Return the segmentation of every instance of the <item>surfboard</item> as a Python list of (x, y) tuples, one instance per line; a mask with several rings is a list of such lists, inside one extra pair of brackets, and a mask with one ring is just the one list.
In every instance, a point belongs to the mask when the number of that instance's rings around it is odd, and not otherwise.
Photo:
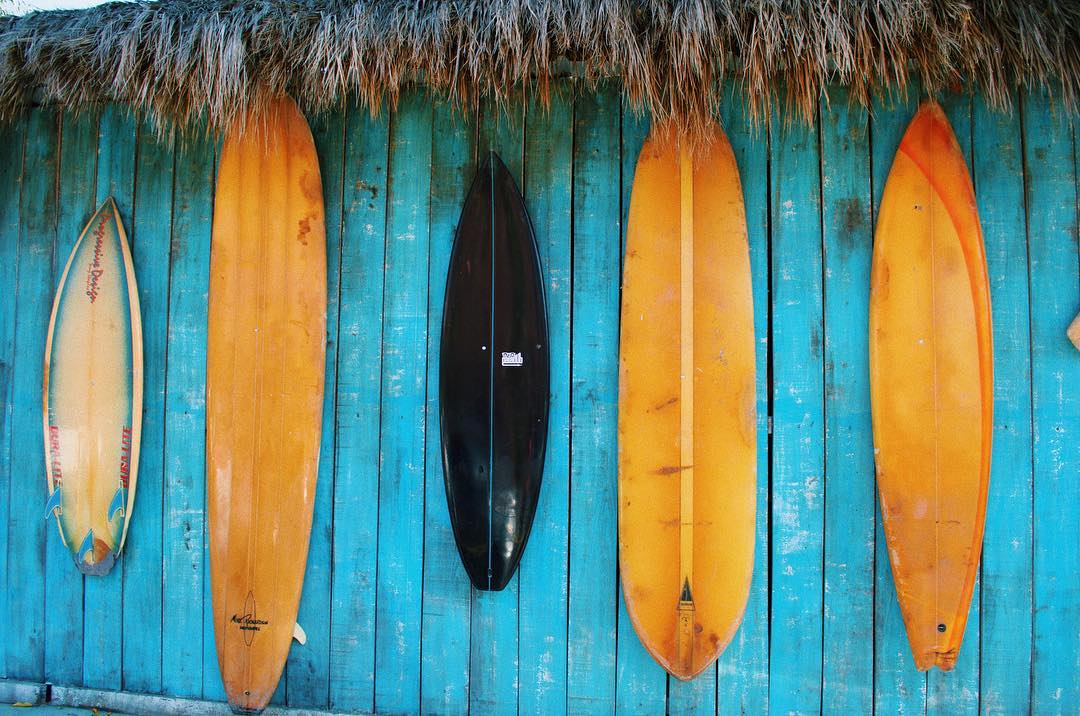
[(466, 199), (457, 229), (448, 272), (440, 348), (440, 423), (445, 486), (452, 527), (461, 559), (472, 584), (480, 590), (502, 590), (511, 578), (523, 554), (537, 507), (547, 440), (550, 383), (545, 295), (539, 254), (526, 207), (510, 173), (494, 152), (480, 166)]
[(141, 315), (132, 257), (117, 206), (110, 197), (101, 205), (79, 236), (62, 274), (51, 313), (44, 358), (43, 417), (46, 475), (50, 495), (45, 512), (56, 517), (60, 535), (81, 572), (90, 575), (107, 575), (123, 548), (132, 515), (137, 480), (142, 412), (143, 368)]
[(947, 671), (955, 665), (965, 628), (980, 556), (990, 468), (993, 397), (991, 317), (986, 259), (973, 188), (965, 161), (947, 118), (935, 102), (922, 104), (902, 138), (884, 189), (876, 228), (871, 281), (869, 336), (872, 413), (878, 492), (894, 581), (916, 666), (922, 671), (935, 666)]
[(681, 680), (691, 679), (712, 664), (732, 638), (742, 618), (751, 582), (755, 525), (756, 436), (754, 325), (747, 229), (738, 167), (726, 136), (718, 126), (707, 147), (696, 152), (669, 133), (655, 133), (646, 140), (637, 161), (628, 220), (622, 295), (618, 439), (619, 461), (619, 540), (621, 580), (628, 613), (645, 648), (667, 671)]
[(207, 350), (206, 423), (211, 582), (217, 656), (229, 702), (236, 712), (257, 712), (266, 706), (280, 678), (294, 630), (307, 557), (317, 477), (324, 385), (326, 298), (326, 238), (320, 171), (310, 128), (292, 100), (281, 95), (259, 117), (250, 117), (243, 132), (235, 129), (224, 138), (218, 171), (211, 244)]

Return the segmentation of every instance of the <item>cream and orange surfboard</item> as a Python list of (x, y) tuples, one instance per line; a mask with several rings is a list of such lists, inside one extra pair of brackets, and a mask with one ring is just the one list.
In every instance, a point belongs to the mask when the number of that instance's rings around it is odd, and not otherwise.
[(132, 514), (137, 480), (142, 410), (143, 370), (141, 315), (132, 258), (117, 207), (111, 197), (102, 204), (77, 240), (60, 279), (53, 306), (45, 350), (43, 392), (43, 425), (49, 498), (46, 513), (55, 515), (61, 536), (79, 569), (87, 575), (108, 574), (123, 548)]
[(629, 615), (646, 649), (668, 672), (681, 679), (690, 679), (711, 665), (731, 639), (742, 619), (751, 581), (755, 527), (756, 433), (754, 333), (750, 265), (741, 184), (733, 152), (723, 131), (718, 127), (707, 148), (695, 152), (668, 133), (655, 133), (645, 142), (637, 163), (629, 215), (622, 295), (619, 412), (619, 540), (622, 586)]
[(216, 645), (220, 669), (230, 705), (239, 712), (258, 712), (268, 703), (278, 683), (293, 636), (306, 563), (314, 505), (323, 406), (326, 304), (326, 246), (323, 200), (319, 166), (310, 129), (292, 100), (283, 96), (271, 101), (260, 115), (248, 117), (244, 131), (228, 132), (221, 151), (212, 232), (207, 349), (207, 456), (211, 581)]
[(935, 102), (926, 102), (918, 111), (902, 139), (885, 186), (876, 229), (872, 271), (869, 324), (872, 413), (877, 479), (883, 522), (896, 590), (916, 665), (921, 671), (936, 666), (949, 671), (955, 664), (965, 628), (980, 556), (990, 467), (993, 398), (991, 317), (986, 259), (973, 188), (965, 161), (947, 118)]

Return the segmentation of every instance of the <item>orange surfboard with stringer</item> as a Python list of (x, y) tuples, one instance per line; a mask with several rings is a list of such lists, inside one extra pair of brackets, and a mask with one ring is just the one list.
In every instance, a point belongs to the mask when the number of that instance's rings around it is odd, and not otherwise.
[(751, 582), (755, 528), (756, 435), (754, 322), (747, 231), (740, 179), (732, 149), (719, 126), (709, 144), (695, 152), (668, 133), (655, 133), (644, 143), (636, 167), (629, 217), (622, 295), (619, 412), (619, 538), (621, 578), (628, 613), (646, 649), (669, 673), (689, 680), (712, 664), (733, 636), (742, 618)]
[(257, 116), (248, 117), (244, 133), (234, 130), (225, 137), (218, 171), (211, 251), (207, 351), (207, 436), (208, 514), (213, 612), (218, 660), (229, 702), (235, 711), (258, 712), (269, 702), (280, 677), (293, 636), (308, 552), (318, 466), (325, 370), (326, 254), (324, 211), (319, 165), (309, 127), (291, 99), (281, 96)]
[(963, 156), (946, 117), (937, 103), (927, 102), (919, 109), (901, 141), (883, 193), (875, 237), (870, 300), (870, 356), (872, 411), (877, 479), (884, 529), (896, 588), (915, 662), (920, 671), (936, 666), (949, 671), (955, 664), (964, 632), (980, 558), (990, 467), (993, 398), (991, 314), (985, 253), (973, 188)]

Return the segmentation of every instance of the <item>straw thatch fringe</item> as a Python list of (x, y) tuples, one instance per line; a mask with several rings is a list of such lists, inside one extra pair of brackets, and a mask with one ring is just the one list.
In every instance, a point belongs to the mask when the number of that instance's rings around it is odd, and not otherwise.
[(718, 111), (721, 77), (731, 74), (741, 87), (752, 113), (761, 118), (774, 97), (803, 117), (812, 117), (823, 87), (831, 81), (847, 85), (856, 100), (866, 104), (877, 91), (903, 90), (912, 71), (927, 93), (976, 81), (994, 105), (1006, 105), (1014, 88), (1054, 83), (1066, 108), (1074, 112), (1080, 88), (1080, 2), (1073, 0), (365, 0), (350, 3), (327, 0), (169, 0), (162, 2), (116, 3), (82, 11), (62, 11), (0, 18), (0, 117), (12, 117), (35, 98), (69, 109), (100, 101), (121, 101), (183, 126), (202, 113), (214, 129), (226, 126), (269, 92), (290, 91), (308, 110), (321, 110), (353, 95), (372, 107), (395, 97), (405, 84), (418, 80), (465, 103), (487, 94), (503, 98), (522, 83), (546, 93), (560, 61), (571, 60), (586, 79), (617, 78), (630, 99), (650, 112), (655, 122), (673, 120), (684, 128), (698, 128)]

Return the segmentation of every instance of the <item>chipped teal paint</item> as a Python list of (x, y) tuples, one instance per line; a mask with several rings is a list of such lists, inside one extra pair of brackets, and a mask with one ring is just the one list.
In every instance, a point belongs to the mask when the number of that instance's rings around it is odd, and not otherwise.
[[(573, 713), (782, 713), (792, 710), (907, 712), (1070, 713), (1080, 708), (1076, 680), (1080, 618), (1075, 541), (1080, 513), (1077, 403), (1065, 386), (1079, 383), (1077, 356), (1063, 330), (1080, 305), (1077, 230), (1076, 134), (1041, 93), (1018, 98), (1013, 116), (989, 111), (980, 95), (944, 101), (972, 169), (987, 245), (995, 328), (995, 445), (981, 583), (957, 672), (927, 676), (914, 671), (895, 596), (874, 496), (865, 369), (865, 322), (871, 232), (883, 184), (915, 104), (881, 102), (867, 115), (834, 92), (815, 129), (771, 134), (751, 127), (736, 99), (721, 109), (740, 168), (748, 220), (758, 348), (759, 478), (756, 568), (744, 623), (715, 670), (687, 686), (669, 680), (639, 644), (618, 594), (615, 545), (615, 391), (617, 376), (619, 251), (636, 156), (649, 126), (608, 86), (597, 94), (559, 95), (546, 111), (531, 96), (520, 106), (457, 111), (418, 92), (374, 118), (350, 105), (311, 121), (322, 163), (328, 222), (328, 381), (317, 511), (301, 614), (309, 645), (295, 645), (274, 701), (294, 706), (362, 711)], [(0, 130), (0, 504), (1, 676), (223, 699), (213, 642), (205, 529), (204, 421), (206, 293), (216, 145), (193, 136), (160, 143), (143, 122), (110, 108), (71, 117), (38, 110)], [(477, 153), (494, 144), (518, 178), (541, 242), (552, 332), (552, 428), (540, 512), (514, 588), (482, 604), (466, 582), (448, 527), (438, 445), (436, 360), (447, 254)], [(81, 579), (40, 514), (44, 499), (40, 412), (41, 350), (59, 265), (103, 194), (116, 193), (133, 248), (142, 300), (145, 356), (144, 434), (138, 502), (117, 586)], [(82, 612), (84, 594), (117, 600), (111, 627)], [(818, 465), (825, 480), (809, 494), (795, 455)], [(801, 433), (792, 387), (817, 420), (811, 433)], [(798, 552), (787, 551), (794, 524), (809, 531)], [(816, 357), (808, 326), (820, 327), (823, 353)]]
[(1038, 712), (1067, 714), (1080, 712), (1080, 622), (1080, 552), (1076, 548), (1080, 525), (1080, 402), (1075, 385), (1080, 385), (1080, 355), (1062, 334), (1080, 306), (1080, 267), (1078, 261), (1077, 173), (1074, 134), (1046, 95), (1039, 91), (1022, 98), (1027, 208), (1031, 326), (1034, 496), (1034, 649), (1032, 704)]
[[(61, 118), (62, 137), (60, 167), (65, 178), (60, 187), (61, 196), (57, 232), (57, 243), (53, 258), (52, 274), (57, 283), (73, 247), (89, 218), (96, 209), (96, 181), (98, 153), (99, 112), (92, 111), (78, 115), (64, 114)], [(83, 675), (83, 615), (84, 579), (80, 572), (71, 573), (71, 557), (54, 528), (46, 531), (46, 587), (50, 608), (46, 610), (45, 664), (47, 674), (54, 674), (57, 682), (80, 683)], [(49, 527), (55, 525), (55, 520), (48, 520)]]
[(984, 713), (1025, 713), (1030, 702), (1031, 649), (1017, 649), (1015, 645), (1032, 643), (1032, 504), (1031, 371), (1027, 235), (1016, 229), (1025, 223), (1024, 179), (1019, 106), (1015, 100), (1008, 113), (992, 112), (977, 98), (973, 119), (973, 176), (986, 249), (992, 304), (995, 362), (995, 404), (993, 446), (982, 568), (980, 704)]
[(163, 602), (162, 631), (162, 691), (180, 696), (197, 697), (206, 693), (203, 676), (207, 645), (209, 570), (206, 547), (205, 490), (205, 375), (207, 300), (207, 288), (209, 277), (209, 247), (214, 179), (214, 146), (206, 142), (179, 142), (176, 153), (170, 249), (164, 441), (163, 510), (162, 533), (163, 554), (162, 575)]
[(829, 92), (832, 109), (821, 114), (822, 209), (824, 280), (824, 401), (825, 423), (824, 568), (822, 708), (832, 714), (871, 713), (873, 704), (873, 586), (875, 503), (874, 482), (865, 479), (874, 469), (871, 435), (867, 325), (873, 231), (870, 191), (870, 121), (867, 111), (850, 105), (847, 90), (835, 86)]
[[(23, 181), (19, 198), (20, 218), (17, 236), (17, 272), (15, 290), (15, 313), (11, 372), (10, 407), (5, 409), (5, 436), (9, 438), (10, 472), (6, 480), (9, 499), (6, 525), (8, 550), (5, 628), (3, 644), (8, 676), (41, 681), (44, 677), (45, 592), (44, 588), (45, 536), (56, 539), (55, 524), (44, 521), (41, 508), (47, 497), (42, 439), (41, 399), (43, 354), (54, 289), (52, 269), (58, 207), (57, 176), (60, 149), (59, 116), (42, 109), (33, 109), (27, 116)], [(3, 240), (12, 241), (11, 233)]]
[(159, 238), (169, 236), (172, 228), (172, 206), (174, 179), (174, 144), (172, 140), (159, 141), (150, 122), (144, 119), (138, 126), (137, 164), (135, 174), (137, 181), (132, 216), (128, 220), (142, 316), (143, 348), (143, 421), (140, 456), (140, 470), (146, 470), (154, 478), (138, 484), (137, 502), (139, 506), (131, 523), (125, 548), (125, 577), (123, 591), (123, 687), (134, 691), (151, 692), (161, 690), (162, 630), (146, 630), (145, 624), (161, 624), (165, 612), (162, 596), (161, 568), (163, 553), (163, 486), (160, 476), (163, 472), (169, 287), (169, 242)]
[[(424, 583), (422, 625), (421, 708), (425, 713), (466, 714), (469, 710), (470, 662), (471, 586), (459, 559), (446, 502), (440, 440), (430, 438), (426, 443), (425, 474), (425, 504)], [(476, 167), (476, 117), (455, 113), (448, 102), (435, 104), (432, 132), (431, 227), (429, 264), (428, 337), (427, 361), (429, 366), (437, 365), (440, 345), (446, 278), (455, 231), (463, 203)], [(439, 434), (439, 370), (428, 370), (426, 417), (432, 436)]]
[[(400, 99), (390, 131), (382, 330), (383, 334), (379, 448), (378, 524), (375, 617), (375, 710), (396, 713), (418, 711), (421, 651), (422, 559), (424, 507), (424, 442), (428, 435), (425, 416), (426, 390), (429, 220), (432, 106), (421, 91), (411, 90)], [(375, 429), (368, 420), (360, 429)]]

